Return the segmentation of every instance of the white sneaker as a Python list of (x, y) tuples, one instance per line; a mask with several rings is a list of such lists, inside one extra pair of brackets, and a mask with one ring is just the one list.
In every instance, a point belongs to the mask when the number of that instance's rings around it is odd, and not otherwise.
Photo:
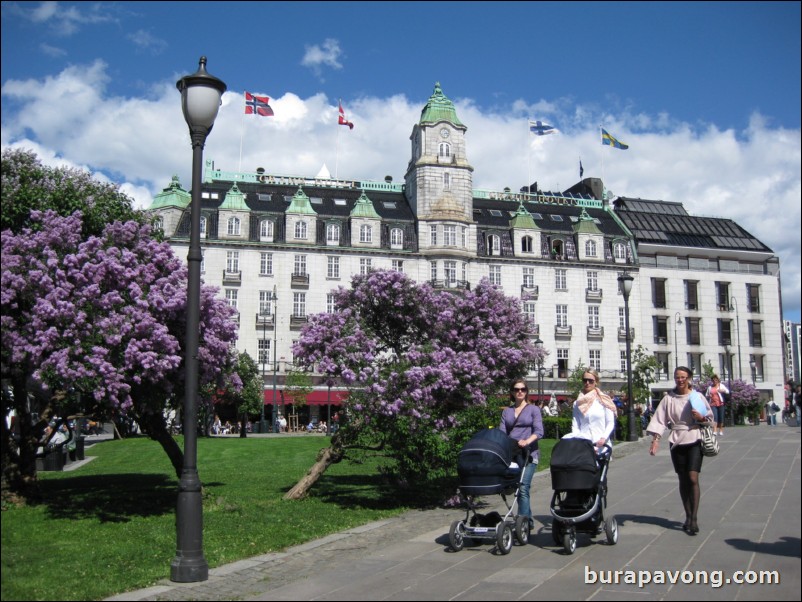
[(718, 434), (718, 436), (722, 436), (722, 437), (724, 436), (723, 432), (722, 432)]

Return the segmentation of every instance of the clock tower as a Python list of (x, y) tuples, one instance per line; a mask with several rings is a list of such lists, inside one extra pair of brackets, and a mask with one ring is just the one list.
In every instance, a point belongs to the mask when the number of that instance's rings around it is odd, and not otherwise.
[(475, 255), (475, 230), (472, 207), (473, 192), (472, 179), (473, 167), (467, 162), (465, 140), (467, 128), (458, 118), (453, 102), (445, 96), (437, 82), (434, 92), (423, 109), (420, 120), (414, 127), (410, 138), (412, 143), (412, 157), (405, 176), (405, 189), (410, 204), (418, 219), (418, 238), (421, 252), (428, 254), (434, 252), (460, 256)]

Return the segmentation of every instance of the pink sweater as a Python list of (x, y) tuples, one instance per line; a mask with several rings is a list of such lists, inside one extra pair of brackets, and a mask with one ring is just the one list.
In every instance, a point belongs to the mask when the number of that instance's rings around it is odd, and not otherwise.
[[(701, 432), (697, 426), (698, 424), (693, 418), (691, 405), (689, 401), (690, 394), (679, 395), (673, 391), (668, 391), (660, 402), (652, 417), (646, 430), (650, 434), (661, 436), (667, 428), (671, 425), (670, 443), (682, 445), (691, 444), (701, 439)], [(703, 398), (708, 413), (706, 419), (712, 422), (712, 411), (708, 402), (702, 395), (698, 394)]]

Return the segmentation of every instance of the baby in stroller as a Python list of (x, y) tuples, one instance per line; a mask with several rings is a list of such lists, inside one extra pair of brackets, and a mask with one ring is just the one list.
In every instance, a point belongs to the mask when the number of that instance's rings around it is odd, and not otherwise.
[[(459, 490), (466, 499), (467, 509), (465, 519), (454, 521), (450, 526), (449, 540), (452, 550), (459, 551), (464, 547), (466, 539), (477, 540), (493, 540), (501, 554), (508, 554), (511, 550), (514, 537), (521, 546), (528, 543), (530, 528), (529, 519), (524, 516), (515, 516), (518, 488), (530, 454), (521, 454), (517, 442), (498, 429), (483, 429), (471, 438), (459, 453), (458, 462)], [(505, 516), (495, 511), (484, 514), (477, 513), (479, 506), (476, 498), (496, 494), (501, 496), (507, 508)], [(507, 499), (508, 494), (514, 496), (511, 504)]]

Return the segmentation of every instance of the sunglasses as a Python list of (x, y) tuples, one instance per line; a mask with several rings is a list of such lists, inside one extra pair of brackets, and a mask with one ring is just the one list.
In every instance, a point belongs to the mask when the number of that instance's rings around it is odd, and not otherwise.
[(583, 378), (583, 383), (591, 383), (591, 384), (596, 382), (595, 379), (589, 379), (585, 378), (584, 380)]
[(527, 388), (515, 387), (513, 389), (514, 392), (527, 392), (528, 390)]

